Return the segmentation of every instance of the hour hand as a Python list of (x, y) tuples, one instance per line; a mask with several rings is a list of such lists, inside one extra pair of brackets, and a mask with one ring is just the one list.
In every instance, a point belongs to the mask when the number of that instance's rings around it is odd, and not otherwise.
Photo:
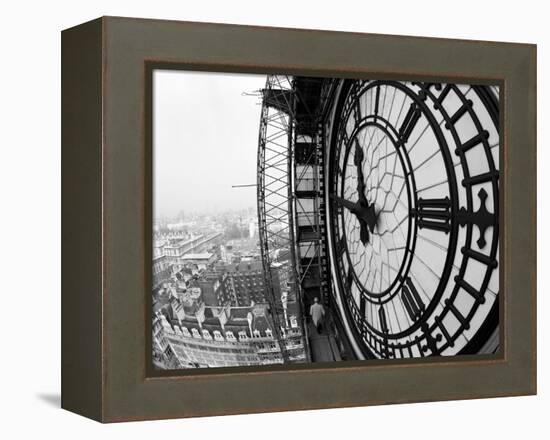
[(338, 203), (349, 210), (351, 212), (356, 215), (359, 213), (360, 208), (356, 202), (349, 201), (335, 195), (331, 195), (330, 197)]
[[(369, 228), (372, 232), (372, 228), (368, 221), (365, 217), (366, 211), (364, 206), (359, 202), (355, 203), (334, 195), (330, 195), (331, 198), (341, 205), (349, 210), (353, 214), (356, 216), (360, 226), (360, 239), (363, 245), (367, 245), (369, 238)], [(367, 212), (369, 209), (367, 207)]]
[(357, 202), (352, 202), (334, 195), (329, 196), (338, 203), (346, 208), (356, 216), (362, 225), (364, 223), (372, 233), (377, 223), (377, 217), (374, 206), (373, 204), (368, 204), (367, 200), (361, 200), (361, 199)]

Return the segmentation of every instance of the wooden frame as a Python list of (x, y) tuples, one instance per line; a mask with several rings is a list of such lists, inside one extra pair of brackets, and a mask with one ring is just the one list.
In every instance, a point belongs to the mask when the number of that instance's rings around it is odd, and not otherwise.
[[(103, 422), (260, 412), (534, 394), (536, 390), (536, 46), (531, 45), (212, 24), (104, 17), (62, 32), (62, 407)], [(366, 75), (383, 78), (496, 83), (501, 84), (502, 122), (501, 182), (502, 186), (501, 278), (502, 294), (501, 319), (504, 348), (498, 355), (423, 360), (351, 362), (333, 364), (203, 370), (152, 375), (146, 356), (151, 245), (151, 177), (150, 118), (146, 117), (152, 96), (145, 85), (154, 65), (181, 69), (260, 73), (286, 73), (359, 78)]]

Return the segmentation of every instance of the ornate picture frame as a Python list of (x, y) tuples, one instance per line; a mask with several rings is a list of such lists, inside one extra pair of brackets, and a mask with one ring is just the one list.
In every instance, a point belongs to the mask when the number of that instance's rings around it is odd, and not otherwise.
[[(215, 24), (104, 17), (64, 31), (62, 35), (62, 407), (102, 422), (184, 417), (521, 395), (536, 394), (536, 46), (532, 45)], [(315, 363), (187, 370), (154, 370), (151, 360), (151, 288), (153, 179), (152, 174), (152, 74), (155, 69), (211, 72), (281, 74), (317, 77), (498, 85), (500, 95), (499, 248), (499, 325), (500, 349), (485, 355)]]

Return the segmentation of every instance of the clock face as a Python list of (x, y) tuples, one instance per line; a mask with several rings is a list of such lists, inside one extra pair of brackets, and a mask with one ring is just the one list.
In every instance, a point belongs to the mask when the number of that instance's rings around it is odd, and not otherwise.
[(498, 160), (499, 152), (498, 113), (498, 90), (493, 87), (388, 81), (346, 81), (340, 83), (325, 129), (328, 142), (328, 192), (327, 199), (330, 255), (333, 286), (359, 357), (394, 358), (473, 353), (494, 351), (498, 345), (498, 262)]

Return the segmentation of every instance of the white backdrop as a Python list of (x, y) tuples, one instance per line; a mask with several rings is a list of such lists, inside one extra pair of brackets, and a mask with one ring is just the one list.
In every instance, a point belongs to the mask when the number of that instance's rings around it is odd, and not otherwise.
[(2, 410), (0, 432), (4, 438), (39, 436), (88, 439), (129, 437), (134, 439), (167, 436), (186, 438), (266, 439), (327, 437), (414, 438), (522, 438), (548, 437), (549, 380), (547, 359), (549, 319), (541, 316), (549, 304), (545, 296), (550, 281), (541, 269), (548, 264), (548, 233), (544, 227), (548, 212), (548, 197), (543, 200), (543, 189), (548, 190), (549, 175), (540, 171), (550, 165), (547, 149), (539, 148), (538, 244), (539, 248), (539, 396), (454, 402), (399, 405), (375, 407), (119, 424), (104, 426), (59, 409), (60, 359), (60, 30), (103, 15), (112, 15), (309, 28), (411, 35), (538, 43), (539, 92), (538, 141), (541, 147), (548, 141), (548, 129), (542, 124), (549, 119), (549, 89), (545, 80), (549, 73), (550, 42), (545, 2), (526, 0), (520, 2), (465, 0), (459, 2), (394, 0), (379, 2), (337, 0), (333, 2), (285, 0), (271, 2), (219, 1), (176, 2), (163, 0), (145, 1), (140, 0), (71, 2), (18, 0), (3, 2), (1, 16), (0, 123), (1, 145), (0, 174), (2, 210), (0, 233), (4, 306), (1, 314), (2, 360), (0, 375)]

